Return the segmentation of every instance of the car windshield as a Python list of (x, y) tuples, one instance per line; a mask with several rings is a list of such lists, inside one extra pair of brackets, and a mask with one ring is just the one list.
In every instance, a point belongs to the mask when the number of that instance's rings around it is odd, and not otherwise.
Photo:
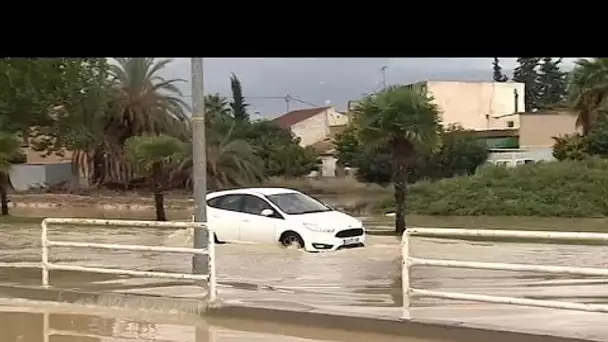
[(267, 198), (284, 212), (288, 214), (294, 215), (321, 212), (332, 211), (332, 209), (315, 199), (301, 193), (279, 193), (281, 194), (268, 195)]

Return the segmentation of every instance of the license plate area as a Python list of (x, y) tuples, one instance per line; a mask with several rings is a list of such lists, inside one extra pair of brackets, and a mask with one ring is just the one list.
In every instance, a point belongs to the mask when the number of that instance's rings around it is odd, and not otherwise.
[(359, 243), (360, 241), (359, 237), (353, 237), (349, 238), (345, 238), (343, 241), (343, 245), (350, 245)]

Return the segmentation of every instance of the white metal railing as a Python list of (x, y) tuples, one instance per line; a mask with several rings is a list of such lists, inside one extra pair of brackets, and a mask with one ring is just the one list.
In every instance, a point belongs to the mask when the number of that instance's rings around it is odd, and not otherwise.
[[(217, 294), (217, 287), (215, 257), (215, 244), (213, 232), (209, 231), (208, 249), (169, 247), (134, 245), (91, 243), (48, 240), (48, 225), (53, 224), (61, 224), (95, 226), (167, 228), (183, 228), (206, 229), (206, 224), (199, 222), (167, 222), (123, 220), (86, 219), (72, 218), (45, 218), (41, 224), (42, 268), (42, 286), (49, 287), (49, 271), (56, 270), (83, 272), (157, 278), (174, 279), (205, 280), (208, 285), (208, 298), (209, 302), (215, 301)], [(185, 274), (164, 272), (140, 271), (112, 268), (87, 267), (58, 264), (49, 262), (49, 247), (63, 247), (96, 249), (138, 251), (203, 255), (208, 255), (209, 260), (208, 265), (208, 274)]]
[(402, 269), (403, 305), (403, 318), (410, 319), (410, 306), (412, 297), (426, 297), (503, 304), (509, 304), (534, 307), (563, 309), (580, 311), (608, 313), (608, 305), (591, 304), (499, 296), (457, 293), (411, 288), (411, 268), (417, 265), (474, 269), (539, 272), (553, 274), (563, 274), (597, 276), (608, 276), (608, 269), (600, 268), (591, 268), (521, 264), (516, 264), (430, 259), (417, 258), (410, 256), (410, 236), (437, 237), (478, 237), (501, 238), (540, 239), (563, 241), (599, 241), (608, 242), (608, 234), (597, 233), (527, 231), (455, 229), (444, 228), (410, 228), (403, 234), (402, 247), (403, 264)]

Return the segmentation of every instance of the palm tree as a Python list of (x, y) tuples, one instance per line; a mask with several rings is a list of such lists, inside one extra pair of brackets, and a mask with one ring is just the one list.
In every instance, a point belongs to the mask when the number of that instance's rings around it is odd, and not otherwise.
[(7, 191), (10, 186), (9, 172), (11, 167), (11, 161), (20, 148), (19, 140), (12, 134), (0, 132), (0, 215), (9, 215), (8, 201), (7, 196)]
[[(264, 166), (263, 162), (255, 153), (254, 149), (244, 140), (233, 138), (233, 134), (234, 122), (232, 128), (225, 132), (207, 129), (207, 182), (209, 189), (215, 189), (233, 186), (240, 186), (258, 182), (264, 177)], [(190, 146), (186, 150), (186, 156), (181, 166), (178, 181), (190, 184), (193, 164), (191, 139), (187, 142)]]
[(116, 58), (117, 65), (110, 65), (110, 73), (113, 78), (113, 84), (115, 91), (115, 100), (118, 108), (117, 115), (114, 119), (115, 126), (121, 130), (124, 140), (132, 136), (148, 133), (154, 133), (158, 134), (183, 128), (182, 123), (190, 121), (185, 111), (190, 107), (183, 99), (183, 94), (177, 86), (178, 83), (187, 81), (182, 79), (166, 79), (158, 74), (173, 60), (167, 59), (156, 61), (152, 58)]
[(83, 123), (89, 136), (84, 139), (87, 143), (74, 154), (74, 164), (89, 171), (91, 183), (100, 184), (110, 181), (127, 184), (132, 177), (132, 170), (124, 155), (123, 146), (128, 138), (144, 134), (166, 134), (184, 139), (190, 123), (186, 111), (190, 108), (182, 99), (182, 94), (176, 84), (186, 80), (178, 79), (166, 79), (159, 74), (173, 60), (167, 59), (157, 61), (153, 58), (115, 58), (116, 64), (109, 65), (109, 72), (111, 79), (111, 88), (107, 107), (103, 112), (86, 115), (87, 122)]
[(608, 90), (608, 58), (594, 58), (592, 59), (581, 59), (575, 62), (576, 66), (571, 73), (571, 82), (568, 91), (568, 99), (571, 105), (578, 113), (577, 123), (577, 127), (581, 127), (583, 135), (587, 134), (595, 124), (600, 116), (605, 114), (607, 108)]
[(356, 126), (360, 141), (367, 146), (389, 147), (392, 154), (392, 180), (394, 184), (396, 208), (396, 218), (395, 225), (396, 233), (401, 233), (406, 230), (405, 219), (405, 209), (407, 190), (407, 170), (417, 154), (426, 150), (433, 149), (438, 143), (441, 129), (439, 109), (426, 94), (417, 91), (405, 86), (392, 86), (380, 92), (368, 96), (360, 102), (355, 110), (353, 122)]
[(167, 220), (164, 208), (164, 193), (170, 185), (171, 171), (177, 167), (182, 161), (184, 157), (185, 145), (181, 141), (176, 138), (164, 135), (143, 135), (129, 138), (125, 144), (125, 151), (128, 158), (140, 175), (145, 176), (154, 195), (157, 221), (165, 221)]

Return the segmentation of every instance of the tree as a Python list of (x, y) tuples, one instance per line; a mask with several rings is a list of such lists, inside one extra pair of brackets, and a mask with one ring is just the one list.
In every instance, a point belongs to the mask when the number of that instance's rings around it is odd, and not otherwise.
[(182, 99), (182, 95), (176, 84), (185, 80), (164, 78), (159, 74), (172, 60), (156, 60), (152, 58), (115, 58), (115, 64), (110, 65), (103, 59), (77, 59), (67, 64), (65, 73), (73, 84), (65, 93), (60, 106), (56, 107), (53, 115), (56, 119), (41, 136), (51, 136), (41, 148), (48, 148), (53, 145), (52, 150), (60, 152), (64, 149), (75, 151), (73, 160), (75, 165), (89, 174), (89, 181), (93, 184), (101, 184), (113, 182), (125, 185), (132, 179), (132, 171), (123, 150), (126, 140), (133, 136), (147, 134), (165, 134), (183, 138), (189, 124), (189, 118), (186, 114), (188, 106)]
[(492, 65), (493, 63), (493, 80), (496, 82), (506, 82), (508, 81), (508, 77), (502, 73), (502, 68), (499, 63), (499, 58), (495, 56)]
[(580, 59), (575, 62), (575, 66), (571, 73), (571, 81), (568, 90), (568, 104), (578, 113), (577, 122), (577, 126), (582, 128), (582, 134), (587, 135), (599, 119), (605, 115), (608, 95), (608, 58), (595, 58), (591, 59)]
[[(488, 152), (484, 142), (474, 136), (473, 132), (464, 129), (457, 125), (451, 125), (441, 131), (439, 147), (430, 153), (419, 153), (409, 166), (407, 171), (409, 184), (423, 179), (430, 180), (435, 180), (457, 176), (474, 174), (478, 167), (486, 161)], [(335, 143), (337, 154), (338, 162), (343, 165), (356, 168), (356, 178), (361, 181), (385, 185), (391, 182), (392, 157), (389, 146), (369, 148), (357, 140), (356, 129), (349, 127), (336, 137)]]
[[(264, 176), (264, 169), (263, 162), (255, 153), (255, 151), (247, 141), (240, 139), (235, 139), (232, 133), (234, 129), (231, 129), (226, 133), (215, 130), (207, 130), (207, 181), (208, 189), (213, 190), (233, 186), (242, 186), (259, 182)], [(192, 180), (191, 178), (193, 165), (192, 144), (191, 138), (188, 138), (185, 158), (179, 167), (179, 175), (175, 177), (181, 182), (187, 185), (192, 185)]]
[(555, 142), (553, 146), (553, 151), (552, 153), (553, 157), (560, 161), (565, 160), (581, 160), (585, 159), (588, 155), (587, 151), (587, 147), (585, 139), (579, 134), (568, 134), (556, 137), (553, 138)]
[(50, 119), (46, 124), (38, 127), (34, 133), (35, 139), (32, 144), (35, 150), (49, 154), (63, 155), (66, 151), (73, 151), (72, 162), (77, 171), (88, 172), (91, 180), (102, 180), (111, 172), (117, 169), (113, 165), (113, 161), (121, 156), (122, 147), (107, 127), (111, 108), (111, 86), (108, 73), (109, 68), (106, 58), (66, 58), (61, 61), (61, 81), (55, 84), (58, 94), (54, 108), (46, 112)]
[(139, 174), (145, 177), (153, 194), (155, 203), (157, 221), (166, 221), (167, 219), (164, 207), (164, 193), (169, 187), (171, 183), (171, 171), (179, 165), (183, 160), (185, 153), (185, 147), (183, 143), (176, 138), (164, 135), (144, 135), (128, 138), (125, 144), (125, 149), (128, 159), (133, 165)]
[(486, 161), (489, 153), (485, 144), (474, 136), (472, 131), (469, 131), (458, 125), (449, 125), (441, 134), (441, 145), (437, 152), (433, 153), (428, 163), (433, 165), (436, 169), (435, 174), (435, 178), (447, 178), (462, 175), (469, 175), (474, 174), (477, 168)]
[(353, 120), (358, 129), (359, 138), (362, 143), (377, 147), (389, 146), (392, 154), (392, 179), (394, 184), (396, 208), (395, 228), (397, 233), (405, 231), (405, 208), (407, 192), (407, 170), (416, 155), (435, 148), (439, 140), (440, 124), (440, 114), (437, 105), (425, 94), (409, 89), (405, 86), (391, 86), (384, 90), (366, 97), (356, 106)]
[(245, 101), (242, 91), (242, 86), (240, 81), (234, 73), (232, 73), (230, 79), (232, 95), (232, 101), (230, 104), (232, 111), (234, 119), (238, 121), (249, 121), (249, 115), (247, 112), (247, 107), (249, 106)]
[(71, 75), (66, 74), (65, 67), (69, 63), (68, 59), (60, 58), (1, 58), (0, 63), (0, 117), (4, 118), (3, 130), (9, 132), (18, 132), (26, 143), (29, 143), (30, 132), (32, 127), (46, 125), (50, 119), (48, 114), (52, 107), (60, 104), (59, 99), (66, 88), (70, 87)]
[(248, 142), (250, 146), (254, 149), (256, 155), (260, 157), (264, 165), (264, 173), (267, 177), (280, 176), (298, 177), (310, 174), (310, 172), (318, 170), (320, 162), (318, 155), (312, 148), (299, 146), (300, 139), (295, 137), (291, 131), (278, 126), (275, 122), (267, 120), (260, 120), (252, 123), (244, 127), (243, 131), (239, 132), (238, 136)]
[(524, 99), (526, 111), (532, 111), (538, 108), (538, 103), (537, 105), (539, 90), (539, 76), (536, 69), (539, 65), (540, 59), (539, 57), (529, 57), (527, 58), (521, 57), (516, 59), (519, 65), (514, 69), (512, 81), (524, 83), (525, 87), (525, 95)]
[(586, 150), (590, 155), (596, 155), (604, 157), (608, 157), (608, 118), (605, 117), (600, 119), (587, 135), (583, 138)]
[(8, 189), (10, 186), (10, 179), (9, 174), (11, 166), (11, 161), (18, 152), (20, 147), (19, 140), (12, 134), (4, 132), (0, 132), (0, 215), (8, 215), (9, 213), (7, 194)]
[(543, 57), (542, 62), (540, 65), (539, 74), (539, 91), (538, 106), (544, 108), (550, 108), (560, 105), (566, 96), (567, 86), (567, 73), (562, 71), (560, 67), (563, 58), (554, 59), (551, 57)]

